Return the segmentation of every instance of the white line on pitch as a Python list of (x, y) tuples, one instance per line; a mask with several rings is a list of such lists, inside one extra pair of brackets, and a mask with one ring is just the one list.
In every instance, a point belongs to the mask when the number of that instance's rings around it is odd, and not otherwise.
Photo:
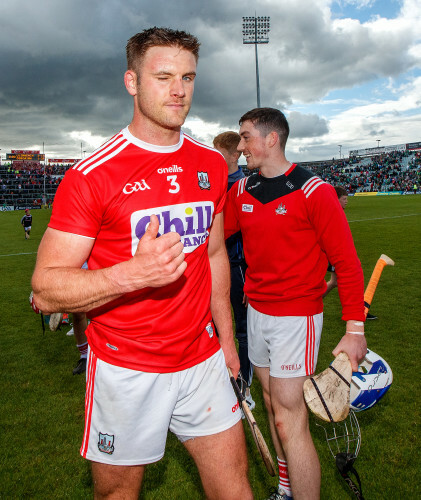
[(390, 219), (406, 217), (415, 216), (421, 215), (420, 213), (417, 213), (413, 214), (409, 214), (398, 216), (383, 217), (379, 218), (374, 218), (358, 220), (350, 220), (348, 221), (349, 223), (354, 222), (364, 222), (369, 221)]
[(0, 255), (0, 257), (8, 257), (12, 256), (27, 255), (35, 254), (38, 252), (27, 252), (29, 253), (24, 253), (10, 254)]

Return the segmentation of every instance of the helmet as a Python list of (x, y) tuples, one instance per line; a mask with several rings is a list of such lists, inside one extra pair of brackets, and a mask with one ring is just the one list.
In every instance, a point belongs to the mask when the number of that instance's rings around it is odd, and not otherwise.
[(358, 372), (353, 372), (350, 391), (350, 405), (353, 410), (358, 412), (372, 407), (375, 403), (381, 399), (391, 386), (393, 379), (393, 374), (390, 367), (384, 359), (372, 351), (368, 350), (362, 362), (360, 363)]

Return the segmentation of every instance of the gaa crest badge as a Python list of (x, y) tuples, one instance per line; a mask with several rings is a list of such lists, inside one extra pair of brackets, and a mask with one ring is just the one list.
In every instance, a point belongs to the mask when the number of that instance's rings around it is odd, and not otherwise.
[(287, 210), (285, 206), (281, 203), (275, 210), (276, 214), (281, 215), (285, 215), (287, 212)]
[(114, 435), (110, 435), (101, 433), (99, 433), (99, 437), (98, 446), (99, 451), (106, 453), (111, 455), (114, 451)]
[(203, 190), (204, 189), (210, 190), (210, 185), (207, 172), (197, 172), (198, 178), (198, 183), (199, 187)]

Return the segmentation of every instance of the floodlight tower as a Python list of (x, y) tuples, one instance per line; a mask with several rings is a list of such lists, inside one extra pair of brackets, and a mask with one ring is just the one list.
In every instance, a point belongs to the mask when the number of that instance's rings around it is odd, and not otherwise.
[(242, 31), (243, 35), (243, 44), (255, 44), (256, 83), (257, 97), (257, 107), (260, 108), (260, 88), (259, 79), (258, 58), (257, 45), (260, 44), (269, 43), (269, 38), (268, 34), (270, 30), (270, 17), (255, 17), (243, 17)]

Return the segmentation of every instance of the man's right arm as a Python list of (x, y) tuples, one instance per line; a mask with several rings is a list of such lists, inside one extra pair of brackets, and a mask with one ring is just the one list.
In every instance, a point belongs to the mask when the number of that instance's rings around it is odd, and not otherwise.
[(187, 265), (184, 260), (183, 244), (178, 233), (167, 233), (157, 238), (159, 223), (156, 216), (151, 216), (151, 221), (145, 234), (139, 242), (135, 255), (130, 259), (107, 268), (95, 270), (81, 270), (82, 263), (88, 258), (94, 243), (92, 239), (48, 228), (39, 247), (36, 265), (32, 280), (35, 304), (42, 312), (86, 312), (109, 302), (127, 293), (147, 287), (160, 287), (176, 281), (184, 272)]

